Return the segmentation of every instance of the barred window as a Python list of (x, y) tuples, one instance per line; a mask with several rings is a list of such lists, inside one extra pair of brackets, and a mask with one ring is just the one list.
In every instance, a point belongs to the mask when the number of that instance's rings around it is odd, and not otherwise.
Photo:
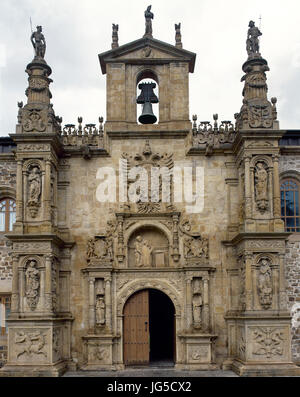
[(299, 203), (299, 184), (296, 180), (292, 179), (286, 179), (281, 184), (281, 216), (285, 223), (285, 230), (288, 232), (300, 232), (300, 226)]
[(13, 225), (15, 221), (16, 217), (16, 206), (15, 201), (9, 198), (5, 198), (0, 201), (0, 232), (8, 232), (13, 230)]

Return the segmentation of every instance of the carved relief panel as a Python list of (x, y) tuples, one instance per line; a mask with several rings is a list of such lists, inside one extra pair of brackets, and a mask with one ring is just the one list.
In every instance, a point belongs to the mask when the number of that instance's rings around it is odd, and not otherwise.
[(138, 268), (146, 268), (169, 267), (169, 244), (168, 239), (160, 229), (149, 226), (144, 226), (135, 231), (131, 236), (128, 243), (128, 263), (129, 267)]

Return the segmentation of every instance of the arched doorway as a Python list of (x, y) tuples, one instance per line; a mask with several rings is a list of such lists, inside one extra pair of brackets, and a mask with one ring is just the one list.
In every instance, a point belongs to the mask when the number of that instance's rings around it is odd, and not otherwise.
[(153, 363), (164, 365), (174, 363), (175, 355), (175, 308), (170, 298), (164, 292), (154, 289), (146, 289), (134, 293), (127, 301), (124, 307), (123, 329), (124, 365), (147, 365)]

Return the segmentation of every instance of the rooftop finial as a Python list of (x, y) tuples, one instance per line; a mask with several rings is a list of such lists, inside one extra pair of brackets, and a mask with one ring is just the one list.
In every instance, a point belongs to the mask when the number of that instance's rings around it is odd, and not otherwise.
[(182, 48), (181, 33), (181, 23), (177, 24), (175, 22), (175, 33), (176, 31), (175, 38), (175, 46), (179, 48)]
[(144, 37), (148, 37), (152, 38), (152, 19), (154, 18), (154, 14), (151, 11), (151, 6), (152, 5), (148, 6), (144, 14), (145, 16), (145, 32)]
[(112, 27), (112, 43), (111, 47), (114, 48), (115, 48), (119, 47), (118, 40), (118, 28), (119, 28), (118, 24), (114, 24), (113, 22)]
[(44, 58), (45, 53), (46, 49), (46, 45), (45, 38), (42, 32), (42, 26), (37, 26), (37, 31), (33, 32), (31, 36), (31, 40), (35, 53), (35, 57)]
[(247, 52), (249, 57), (256, 55), (260, 56), (259, 49), (259, 41), (258, 37), (262, 35), (262, 34), (259, 29), (260, 28), (255, 27), (255, 23), (251, 20), (248, 25), (249, 27), (247, 36), (246, 47)]

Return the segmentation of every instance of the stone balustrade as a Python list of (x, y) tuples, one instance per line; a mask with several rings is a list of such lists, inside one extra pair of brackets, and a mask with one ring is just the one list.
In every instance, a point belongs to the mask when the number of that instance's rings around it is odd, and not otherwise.
[(75, 124), (66, 124), (63, 128), (61, 132), (61, 138), (64, 146), (81, 146), (85, 145), (94, 146), (101, 148), (103, 148), (103, 117), (99, 117), (99, 125), (97, 129), (96, 124), (86, 124), (83, 126), (83, 121), (82, 117), (78, 117), (78, 126), (75, 126)]
[(235, 138), (236, 130), (232, 122), (227, 120), (221, 121), (221, 124), (218, 124), (218, 114), (214, 114), (213, 117), (214, 121), (212, 126), (212, 123), (208, 121), (201, 121), (197, 126), (197, 115), (193, 115), (193, 147), (197, 147), (201, 145), (206, 145), (206, 154), (210, 154), (214, 149), (219, 147), (224, 144), (232, 144)]

